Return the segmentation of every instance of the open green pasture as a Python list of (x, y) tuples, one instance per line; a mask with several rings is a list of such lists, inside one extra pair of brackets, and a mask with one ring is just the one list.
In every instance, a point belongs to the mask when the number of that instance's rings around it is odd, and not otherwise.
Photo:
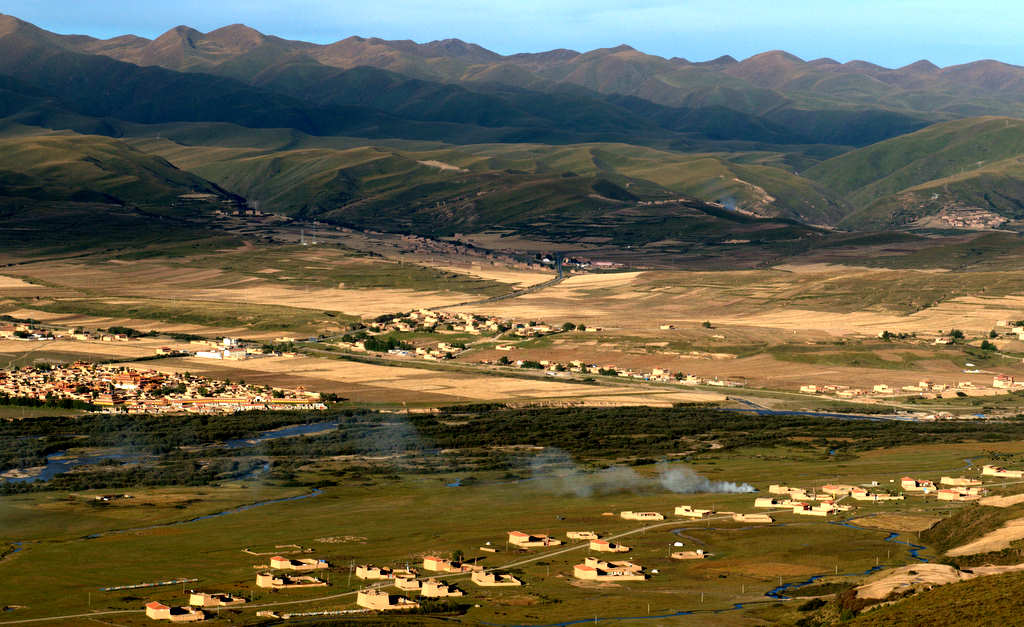
[[(136, 609), (149, 600), (184, 603), (180, 586), (102, 593), (100, 587), (190, 577), (200, 578), (195, 589), (255, 594), (259, 605), (311, 600), (280, 608), (301, 611), (355, 607), (353, 595), (313, 601), (358, 589), (358, 581), (349, 579), (349, 565), (363, 563), (399, 566), (416, 563), (425, 555), (458, 552), (488, 568), (507, 566), (527, 583), (523, 588), (483, 590), (460, 577), (446, 577), (467, 591), (465, 623), (542, 624), (593, 616), (596, 600), (600, 600), (599, 616), (639, 616), (680, 611), (726, 609), (739, 602), (751, 603), (736, 620), (797, 618), (790, 602), (779, 608), (763, 594), (781, 582), (803, 581), (813, 575), (861, 573), (877, 563), (897, 565), (911, 561), (904, 545), (883, 541), (889, 533), (837, 525), (778, 512), (774, 526), (737, 524), (726, 518), (703, 521), (672, 521), (672, 508), (682, 504), (751, 513), (754, 494), (674, 494), (659, 486), (656, 467), (637, 467), (637, 491), (576, 496), (566, 478), (554, 472), (515, 482), (498, 473), (477, 473), (475, 482), (455, 475), (380, 476), (349, 479), (312, 497), (184, 524), (84, 538), (88, 534), (184, 520), (239, 504), (310, 492), (308, 488), (273, 487), (256, 482), (230, 483), (210, 487), (129, 491), (138, 498), (95, 507), (86, 495), (43, 493), (4, 497), (0, 505), (3, 543), (22, 542), (21, 550), (0, 561), (0, 573), (6, 582), (0, 604), (25, 606), (4, 619), (71, 615), (96, 610)], [(708, 451), (692, 461), (694, 469), (710, 479), (752, 484), (764, 492), (770, 482), (812, 487), (828, 482), (861, 483), (877, 480), (883, 487), (907, 474), (929, 478), (966, 471), (966, 458), (980, 464), (989, 449), (1019, 455), (1024, 445), (1015, 443), (921, 445), (830, 456), (815, 448), (747, 448), (726, 452)], [(577, 545), (520, 553), (506, 552), (505, 533), (514, 529), (563, 537), (567, 530), (593, 530), (634, 548), (624, 556), (659, 572), (643, 583), (583, 585), (571, 579), (572, 566), (590, 552)], [(241, 549), (287, 544), (306, 546), (331, 563), (329, 588), (271, 593), (254, 589), (256, 558)], [(913, 496), (903, 503), (862, 506), (848, 516), (853, 519), (881, 511), (941, 515), (961, 507)], [(601, 514), (629, 509), (662, 511), (670, 520), (653, 528)], [(667, 558), (675, 541), (713, 554), (705, 561), (678, 562)], [(239, 614), (223, 615), (220, 620), (242, 625), (256, 621), (252, 607)], [(114, 615), (118, 624), (146, 624), (141, 614)], [(318, 475), (332, 472), (330, 460), (318, 462)], [(501, 550), (495, 555), (478, 550), (488, 542)], [(460, 477), (466, 486), (445, 486)]]

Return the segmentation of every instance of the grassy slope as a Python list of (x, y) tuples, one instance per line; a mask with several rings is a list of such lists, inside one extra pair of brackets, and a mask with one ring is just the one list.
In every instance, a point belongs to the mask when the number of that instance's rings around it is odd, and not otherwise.
[(1019, 623), (1020, 604), (1019, 595), (1024, 582), (1024, 573), (1010, 573), (997, 576), (983, 577), (965, 582), (943, 586), (921, 593), (890, 606), (869, 612), (852, 621), (851, 625), (865, 626), (898, 625), (935, 625), (946, 624), (999, 626)]
[[(942, 123), (832, 158), (807, 170), (805, 174), (860, 209), (843, 221), (846, 226), (879, 226), (891, 221), (902, 208), (911, 212), (904, 220), (935, 211), (943, 204), (957, 203), (989, 209), (1015, 217), (1022, 212), (1023, 171), (1018, 158), (1024, 151), (1024, 121), (1010, 118), (982, 117)], [(895, 196), (909, 193), (916, 198), (919, 206), (911, 210)]]
[(215, 186), (195, 175), (178, 169), (162, 158), (141, 152), (118, 140), (106, 137), (87, 135), (42, 133), (31, 135), (17, 134), (0, 138), (0, 196), (44, 200), (99, 202), (140, 205), (169, 204), (177, 200), (180, 195), (195, 192), (210, 194), (223, 198), (228, 196)]
[[(161, 157), (139, 151), (120, 140), (99, 136), (43, 131), (37, 127), (7, 126), (0, 135), (0, 249), (42, 254), (126, 246), (141, 247), (153, 243), (173, 241), (197, 241), (210, 237), (211, 233), (201, 224), (190, 220), (205, 213), (211, 208), (234, 202), (234, 197), (213, 184), (192, 173), (178, 169)], [(207, 195), (200, 198), (182, 199), (181, 195), (196, 193)]]
[[(689, 154), (616, 143), (576, 144), (553, 146), (538, 144), (478, 144), (455, 147), (436, 143), (390, 141), (370, 144), (339, 138), (327, 139), (267, 132), (243, 142), (225, 126), (211, 129), (213, 137), (197, 141), (195, 129), (176, 128), (167, 135), (174, 141), (149, 137), (130, 140), (142, 150), (154, 152), (276, 212), (321, 214), (355, 202), (335, 218), (352, 219), (360, 201), (377, 213), (396, 202), (428, 207), (466, 196), (482, 198), (475, 221), (464, 215), (445, 217), (463, 230), (476, 230), (490, 222), (512, 222), (539, 210), (601, 211), (609, 206), (589, 197), (598, 178), (610, 180), (638, 198), (661, 198), (685, 195), (708, 201), (732, 200), (739, 206), (767, 215), (795, 216), (816, 223), (832, 222), (843, 213), (818, 185), (793, 173), (781, 153)], [(467, 170), (460, 172), (422, 165), (418, 161), (439, 161)], [(438, 218), (421, 213), (416, 219), (437, 222)]]

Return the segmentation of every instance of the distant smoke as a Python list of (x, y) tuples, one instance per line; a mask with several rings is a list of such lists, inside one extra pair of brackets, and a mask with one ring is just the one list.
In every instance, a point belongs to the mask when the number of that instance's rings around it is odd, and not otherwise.
[(754, 487), (746, 483), (739, 484), (725, 481), (714, 481), (700, 475), (687, 466), (671, 467), (663, 463), (658, 465), (660, 484), (670, 491), (683, 494), (696, 493), (747, 493), (757, 491)]
[(721, 200), (721, 204), (727, 209), (731, 211), (736, 211), (737, 205), (735, 199), (731, 197), (727, 197)]
[(590, 472), (580, 469), (566, 453), (557, 449), (548, 449), (532, 458), (529, 465), (534, 479), (543, 489), (557, 494), (581, 497), (629, 492), (652, 492), (662, 489), (681, 494), (700, 493), (742, 493), (755, 492), (755, 488), (746, 483), (738, 484), (731, 482), (710, 480), (685, 466), (670, 466), (664, 462), (657, 466), (658, 475), (653, 477), (640, 475), (631, 468), (617, 465)]

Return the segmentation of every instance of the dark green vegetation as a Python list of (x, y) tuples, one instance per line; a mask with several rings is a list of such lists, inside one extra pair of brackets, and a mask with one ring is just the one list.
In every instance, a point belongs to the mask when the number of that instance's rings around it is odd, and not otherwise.
[[(274, 464), (269, 478), (294, 486), (295, 470), (318, 459), (353, 456), (347, 465), (352, 472), (391, 474), (395, 472), (450, 473), (527, 468), (535, 452), (516, 450), (525, 446), (559, 450), (587, 468), (601, 468), (610, 463), (643, 464), (682, 455), (696, 459), (710, 451), (796, 449), (827, 460), (829, 450), (843, 454), (925, 443), (992, 442), (1024, 438), (1024, 424), (1012, 422), (955, 424), (826, 419), (797, 416), (762, 416), (739, 414), (704, 405), (681, 405), (669, 410), (641, 407), (610, 409), (511, 409), (484, 406), (454, 407), (437, 414), (397, 414), (351, 409), (316, 412), (245, 413), (226, 416), (93, 416), (5, 421), (0, 424), (0, 470), (44, 464), (46, 454), (68, 449), (117, 450), (145, 457), (147, 462), (96, 466), (62, 475), (47, 483), (0, 484), (7, 491), (120, 487), (136, 485), (194, 485), (246, 475), (269, 459)], [(218, 445), (229, 439), (251, 438), (264, 431), (288, 425), (337, 420), (340, 426), (302, 437), (273, 439), (250, 446), (226, 449)], [(344, 476), (327, 472), (307, 485), (338, 481)], [(439, 450), (457, 450), (458, 454), (437, 455)]]
[[(739, 62), (727, 57), (706, 64), (651, 56), (625, 46), (582, 53), (568, 51), (502, 56), (457, 40), (420, 44), (353, 37), (325, 46), (277, 39), (236, 24), (206, 34), (181, 26), (152, 41), (130, 36), (107, 41), (57, 35), (4, 15), (0, 20), (0, 144), (12, 144), (0, 160), (0, 221), (27, 232), (5, 244), (34, 243), (33, 220), (65, 231), (65, 247), (95, 246), (107, 238), (136, 239), (156, 225), (180, 239), (201, 236), (209, 225), (192, 221), (214, 209), (246, 203), (265, 211), (353, 226), (436, 236), (504, 229), (538, 239), (562, 241), (596, 237), (615, 247), (671, 241), (665, 252), (701, 260), (734, 257), (742, 264), (767, 263), (823, 247), (855, 245), (800, 224), (947, 229), (955, 225), (928, 216), (981, 208), (1015, 222), (1024, 218), (1021, 122), (1008, 116), (1024, 115), (1021, 69), (988, 61), (940, 69), (924, 62), (893, 70), (860, 62), (804, 61), (782, 52), (770, 52)], [(108, 231), (97, 216), (113, 215)]]

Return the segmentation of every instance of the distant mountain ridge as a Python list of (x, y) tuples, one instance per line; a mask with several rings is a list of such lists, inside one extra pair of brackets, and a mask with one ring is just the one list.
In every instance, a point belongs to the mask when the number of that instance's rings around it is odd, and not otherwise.
[[(180, 25), (152, 40), (129, 35), (106, 39), (51, 33), (14, 17), (0, 15), (0, 135), (31, 127), (115, 138), (113, 145), (94, 140), (90, 148), (112, 156), (122, 136), (130, 149), (109, 162), (143, 177), (155, 189), (154, 166), (133, 151), (163, 156), (176, 172), (174, 190), (216, 190), (232, 203), (241, 195), (275, 212), (413, 232), (444, 233), (503, 227), (581, 233), (636, 202), (693, 202), (697, 212), (666, 213), (680, 239), (686, 228), (707, 229), (708, 202), (740, 207), (744, 215), (855, 229), (934, 228), (970, 223), (1024, 225), (1024, 141), (1018, 141), (1024, 112), (1024, 68), (989, 60), (942, 68), (923, 60), (894, 70), (862, 61), (804, 60), (778, 49), (740, 60), (727, 55), (707, 61), (656, 57), (626, 45), (581, 52), (566, 49), (505, 55), (456, 39), (420, 43), (351, 36), (326, 45), (282, 39), (237, 23), (205, 33)], [(77, 168), (57, 200), (90, 197), (131, 205), (126, 191), (69, 161), (59, 168)], [(10, 168), (24, 198), (34, 198), (49, 181), (41, 172), (25, 176)], [(652, 221), (640, 239), (660, 236)], [(429, 163), (455, 164), (440, 171)]]
[[(570, 83), (603, 93), (637, 96), (673, 107), (708, 102), (709, 96), (701, 93), (710, 75), (716, 76), (720, 88), (750, 92), (737, 102), (718, 102), (749, 113), (761, 113), (783, 102), (759, 90), (775, 93), (802, 106), (835, 102), (882, 104), (896, 110), (934, 111), (955, 115), (977, 115), (965, 98), (980, 99), (987, 113), (1002, 114), (1024, 110), (1024, 68), (988, 59), (941, 68), (924, 59), (896, 69), (858, 60), (841, 63), (826, 58), (807, 61), (782, 50), (767, 51), (739, 61), (727, 55), (709, 61), (693, 62), (677, 57), (669, 59), (643, 53), (627, 44), (584, 52), (562, 49), (543, 52), (503, 55), (455, 38), (424, 43), (352, 36), (324, 45), (270, 36), (238, 23), (204, 33), (188, 26), (178, 26), (152, 40), (129, 35), (103, 40), (77, 35), (50, 35), (51, 40), (75, 51), (106, 56), (139, 65), (157, 65), (168, 69), (218, 73), (222, 64), (249, 55), (262, 59), (272, 52), (278, 59), (301, 55), (325, 66), (348, 69), (360, 66), (377, 67), (424, 80), (448, 82), (488, 81), (499, 75), (519, 86), (530, 87), (553, 83)], [(31, 26), (10, 16), (1, 17), (0, 35), (8, 29)]]

